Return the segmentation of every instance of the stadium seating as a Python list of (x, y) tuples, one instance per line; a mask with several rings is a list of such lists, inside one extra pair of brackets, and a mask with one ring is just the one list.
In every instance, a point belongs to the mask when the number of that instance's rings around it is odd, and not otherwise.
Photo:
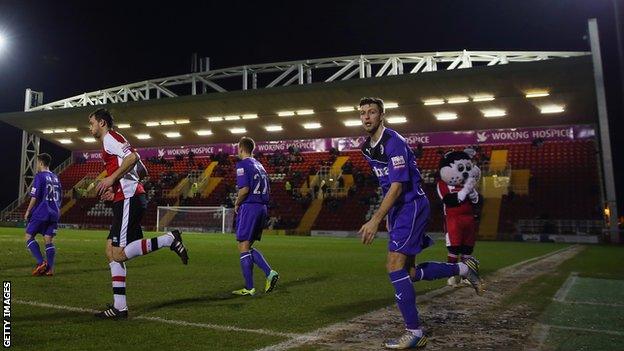
[[(499, 223), (499, 232), (514, 233), (516, 220), (541, 218), (562, 219), (601, 219), (599, 179), (596, 145), (591, 139), (582, 141), (546, 142), (538, 146), (530, 144), (481, 145), (480, 156), (487, 161), (493, 150), (502, 149), (508, 150), (508, 163), (512, 169), (528, 169), (530, 174), (528, 196), (511, 193), (503, 197)], [(370, 168), (360, 151), (347, 151), (340, 154), (348, 157), (354, 169), (353, 174), (361, 173), (365, 180), (353, 195), (338, 199), (326, 199), (312, 230), (357, 230), (366, 221), (378, 200), (378, 185), (370, 178)], [(290, 181), (294, 188), (301, 187), (309, 175), (311, 168), (316, 169), (324, 165), (331, 165), (332, 157), (328, 152), (302, 153), (302, 162), (290, 163), (290, 168), (276, 165), (268, 154), (259, 158), (271, 178), (272, 198), (269, 215), (282, 219), (277, 228), (294, 229), (305, 212), (309, 203), (305, 200), (296, 200), (285, 190), (285, 181)], [(441, 152), (452, 148), (463, 149), (464, 145), (455, 146), (424, 148), (418, 163), (423, 179), (423, 188), (430, 199), (432, 212), (430, 231), (443, 231), (442, 206), (436, 195), (435, 178)], [(62, 222), (78, 224), (87, 227), (107, 227), (110, 223), (110, 204), (100, 203), (98, 199), (86, 198), (79, 200), (63, 217)], [(229, 163), (218, 165), (213, 174), (224, 178), (208, 198), (183, 199), (181, 205), (198, 206), (220, 206), (228, 203), (226, 199), (235, 193), (235, 157), (229, 156)], [(88, 173), (99, 173), (103, 168), (100, 160), (70, 165), (60, 176), (64, 189), (69, 189)], [(164, 173), (171, 171), (183, 177), (194, 167), (189, 167), (187, 159), (174, 161), (171, 166), (146, 162), (151, 182), (158, 183)], [(154, 229), (156, 220), (156, 207), (160, 205), (175, 205), (176, 199), (165, 199), (152, 192), (144, 223), (146, 229)], [(27, 204), (23, 204), (13, 213), (13, 217), (22, 216)], [(293, 181), (293, 172), (300, 172), (299, 184)], [(208, 165), (208, 159), (195, 159), (196, 164)], [(379, 229), (386, 227), (384, 222)]]

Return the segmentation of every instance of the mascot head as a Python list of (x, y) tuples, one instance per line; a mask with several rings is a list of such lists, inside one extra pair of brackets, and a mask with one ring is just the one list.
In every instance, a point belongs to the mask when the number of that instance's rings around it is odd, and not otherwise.
[(454, 186), (462, 186), (467, 179), (471, 177), (478, 183), (481, 174), (480, 170), (472, 161), (470, 154), (475, 154), (471, 148), (464, 151), (451, 151), (446, 153), (441, 160), (439, 168), (440, 177), (446, 184)]

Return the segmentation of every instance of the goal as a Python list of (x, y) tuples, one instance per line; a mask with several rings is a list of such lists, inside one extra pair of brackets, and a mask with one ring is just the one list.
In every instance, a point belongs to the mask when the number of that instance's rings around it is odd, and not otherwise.
[(234, 208), (203, 206), (157, 206), (157, 217), (156, 226), (157, 231), (166, 231), (172, 229), (177, 229), (188, 232), (232, 233), (234, 229)]

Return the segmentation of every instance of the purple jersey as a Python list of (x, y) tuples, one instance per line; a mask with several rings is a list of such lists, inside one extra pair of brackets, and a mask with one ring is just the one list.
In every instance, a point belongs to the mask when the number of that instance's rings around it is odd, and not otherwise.
[(388, 191), (392, 182), (401, 182), (403, 187), (402, 193), (397, 199), (394, 205), (397, 206), (404, 203), (411, 202), (426, 195), (421, 187), (421, 176), (416, 163), (415, 157), (405, 139), (395, 131), (388, 128), (384, 128), (381, 138), (377, 143), (373, 144), (370, 137), (366, 140), (361, 149), (364, 155), (378, 179), (384, 196)]
[(238, 189), (245, 187), (249, 187), (249, 193), (242, 203), (251, 203), (268, 204), (270, 188), (269, 183), (269, 178), (264, 168), (260, 162), (253, 158), (249, 157), (237, 162), (236, 168), (237, 178), (237, 185)]
[(45, 221), (56, 222), (59, 220), (62, 197), (61, 186), (57, 175), (49, 171), (45, 171), (36, 173), (31, 191), (31, 197), (36, 198), (37, 202), (32, 214), (32, 219), (40, 221)]

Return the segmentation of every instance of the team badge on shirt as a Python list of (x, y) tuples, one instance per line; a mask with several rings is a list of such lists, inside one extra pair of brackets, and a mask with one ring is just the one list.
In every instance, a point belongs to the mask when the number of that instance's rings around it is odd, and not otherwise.
[(391, 160), (394, 168), (397, 168), (404, 167), (406, 163), (404, 158), (402, 155), (398, 155), (400, 156), (391, 157)]
[(237, 168), (237, 176), (243, 176), (245, 173), (244, 168)]

